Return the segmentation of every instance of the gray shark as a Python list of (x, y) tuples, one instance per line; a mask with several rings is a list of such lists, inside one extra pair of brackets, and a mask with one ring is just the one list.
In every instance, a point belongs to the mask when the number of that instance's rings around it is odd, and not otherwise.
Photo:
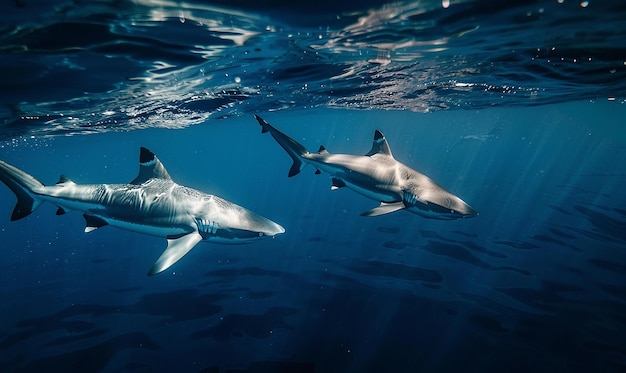
[(269, 132), (294, 161), (287, 176), (292, 177), (300, 172), (306, 164), (310, 164), (316, 168), (316, 174), (324, 172), (332, 177), (332, 190), (347, 187), (365, 196), (380, 202), (380, 205), (360, 215), (365, 216), (377, 216), (404, 209), (427, 218), (448, 220), (478, 216), (477, 212), (460, 198), (444, 189), (428, 177), (403, 164), (395, 159), (383, 134), (379, 131), (375, 130), (372, 149), (366, 155), (331, 154), (322, 145), (316, 153), (311, 153), (303, 146), (275, 128), (256, 114), (255, 116), (262, 128), (262, 133)]
[(263, 237), (272, 237), (285, 231), (279, 224), (219, 197), (201, 192), (175, 183), (159, 160), (151, 151), (142, 147), (140, 151), (139, 175), (128, 184), (103, 184), (79, 185), (62, 175), (56, 185), (46, 186), (32, 176), (0, 160), (0, 179), (16, 194), (17, 202), (11, 217), (11, 222), (26, 217), (44, 202), (50, 202), (58, 207), (57, 215), (61, 215), (70, 210), (82, 211), (86, 222), (85, 232), (91, 232), (106, 225), (151, 235), (167, 238), (167, 248), (149, 270), (148, 275), (160, 273), (173, 265), (201, 241), (224, 243), (243, 243)]

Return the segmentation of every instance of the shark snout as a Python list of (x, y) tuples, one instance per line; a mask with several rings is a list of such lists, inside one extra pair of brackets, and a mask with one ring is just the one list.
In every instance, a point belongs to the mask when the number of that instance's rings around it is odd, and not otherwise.
[(479, 215), (478, 211), (475, 210), (470, 206), (466, 204), (465, 203), (465, 207), (460, 211), (459, 212), (462, 216), (462, 218), (470, 218), (475, 217)]
[(274, 222), (270, 221), (266, 224), (266, 226), (264, 230), (260, 232), (267, 236), (273, 237), (273, 236), (284, 233), (285, 231), (284, 227)]
[(258, 233), (259, 237), (267, 236), (272, 237), (285, 232), (285, 228), (279, 224), (271, 220), (257, 214), (250, 212), (247, 217), (247, 222), (248, 230), (253, 231)]
[(460, 198), (454, 195), (451, 202), (450, 207), (455, 215), (458, 215), (459, 218), (468, 218), (475, 217), (479, 215), (478, 211), (474, 209)]

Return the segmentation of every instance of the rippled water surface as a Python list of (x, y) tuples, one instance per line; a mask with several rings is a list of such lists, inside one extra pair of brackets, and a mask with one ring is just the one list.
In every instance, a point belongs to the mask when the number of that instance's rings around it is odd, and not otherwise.
[[(0, 371), (354, 372), (622, 371), (626, 369), (626, 195), (626, 105), (625, 5), (618, 1), (374, 1), (293, 3), (280, 1), (18, 1), (0, 4), (0, 158), (51, 186), (62, 173), (77, 183), (127, 183), (136, 176), (141, 145), (156, 153), (175, 181), (240, 204), (285, 226), (285, 234), (245, 245), (200, 244), (165, 273), (149, 277), (145, 274), (167, 245), (164, 239), (107, 227), (85, 235), (82, 215), (75, 211), (56, 217), (56, 207), (46, 203), (25, 219), (9, 222), (16, 199), (8, 188), (0, 186), (0, 236), (3, 258), (0, 262)], [(344, 188), (331, 192), (331, 180), (310, 167), (288, 179), (291, 160), (269, 135), (262, 133), (253, 115), (258, 114), (314, 152), (322, 145), (332, 153), (366, 154), (377, 129), (384, 133), (396, 159), (434, 179), (480, 212), (476, 218), (447, 221), (428, 219), (402, 211), (371, 218), (358, 216), (379, 203)]]
[(525, 1), (481, 2), (349, 2), (338, 5), (330, 1), (308, 5), (274, 2), (200, 2), (134, 1), (39, 2), (19, 0), (12, 6), (4, 5), (0, 40), (3, 56), (0, 67), (2, 75), (1, 112), (5, 137), (36, 133), (54, 134), (154, 127), (178, 128), (203, 123), (210, 117), (274, 110), (317, 107), (360, 109), (394, 109), (421, 112), (445, 109), (477, 109), (495, 106), (525, 106), (585, 99), (623, 99), (626, 55), (621, 43), (626, 35), (622, 21), (626, 10), (621, 2)]

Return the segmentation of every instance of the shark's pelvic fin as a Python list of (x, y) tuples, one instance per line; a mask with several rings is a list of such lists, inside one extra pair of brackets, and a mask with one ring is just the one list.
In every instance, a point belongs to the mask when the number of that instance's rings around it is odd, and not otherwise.
[(345, 182), (337, 178), (333, 178), (331, 179), (332, 181), (331, 190), (336, 190), (340, 188), (346, 187), (346, 186)]
[(371, 150), (365, 156), (371, 156), (377, 154), (381, 154), (385, 155), (392, 156), (390, 148), (384, 135), (379, 130), (375, 130), (374, 137)]
[(189, 252), (196, 244), (202, 240), (202, 237), (198, 231), (193, 232), (175, 239), (168, 239), (168, 245), (166, 249), (150, 269), (147, 275), (155, 275), (167, 269)]
[(405, 208), (405, 204), (402, 201), (389, 203), (382, 202), (379, 206), (365, 212), (360, 215), (362, 216), (377, 216), (386, 214), (394, 212)]
[(158, 158), (149, 150), (147, 148), (141, 147), (140, 154), (140, 163), (138, 176), (130, 183), (133, 184), (141, 184), (145, 182), (150, 179), (156, 178), (160, 179), (171, 180), (170, 176), (165, 168)]
[[(104, 220), (96, 216), (87, 214), (83, 214), (83, 216), (86, 222), (85, 233), (88, 233), (93, 231), (103, 226), (108, 225), (108, 223)], [(58, 213), (57, 211), (57, 215), (59, 215)], [(58, 209), (61, 210), (61, 208)]]

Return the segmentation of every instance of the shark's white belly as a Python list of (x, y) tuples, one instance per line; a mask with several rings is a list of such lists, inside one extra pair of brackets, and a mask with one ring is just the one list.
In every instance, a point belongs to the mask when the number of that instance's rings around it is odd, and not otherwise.
[(386, 187), (373, 187), (370, 185), (361, 185), (356, 183), (352, 183), (349, 179), (341, 179), (345, 184), (348, 188), (360, 194), (377, 201), (390, 203), (391, 202), (396, 202), (401, 200), (400, 194), (396, 192), (392, 186)]
[(131, 231), (159, 237), (177, 237), (192, 232), (194, 229), (184, 229), (180, 226), (177, 227), (173, 226), (161, 226), (145, 224), (135, 222), (113, 219), (115, 218), (102, 218), (112, 226)]

